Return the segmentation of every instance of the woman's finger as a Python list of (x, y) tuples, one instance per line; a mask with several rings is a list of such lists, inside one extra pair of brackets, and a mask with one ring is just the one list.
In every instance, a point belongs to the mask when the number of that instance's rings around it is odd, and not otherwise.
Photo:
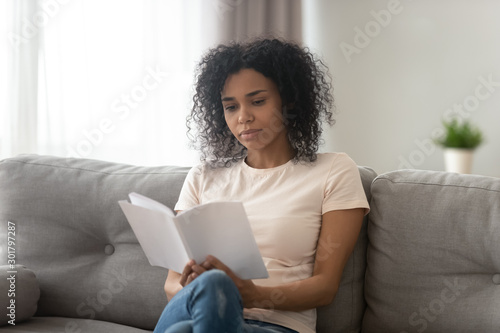
[(192, 267), (195, 263), (194, 260), (190, 260), (186, 265), (184, 268), (182, 274), (181, 272), (181, 277), (179, 281), (179, 282), (183, 287), (187, 285), (190, 281), (188, 283), (188, 279), (190, 275), (192, 272)]
[(210, 270), (214, 268), (216, 268), (211, 265), (209, 261), (206, 260), (200, 265), (206, 269), (204, 270)]
[(223, 271), (230, 277), (234, 280), (237, 279), (236, 275), (234, 274), (230, 268), (229, 268), (223, 263), (215, 257), (211, 255), (208, 255), (206, 261), (214, 268), (219, 269)]
[(207, 256), (207, 260), (214, 268), (219, 269), (223, 271), (232, 279), (239, 291), (242, 298), (243, 304), (248, 307), (254, 307), (255, 305), (254, 303), (256, 295), (258, 294), (257, 289), (254, 283), (250, 280), (243, 280), (236, 276), (232, 270), (214, 256)]
[(207, 271), (207, 269), (202, 265), (194, 265), (190, 268), (192, 268), (192, 272), (196, 273), (198, 276)]
[(186, 285), (187, 285), (192, 282), (199, 276), (198, 274), (193, 272), (194, 273), (189, 274), (188, 278), (187, 279)]

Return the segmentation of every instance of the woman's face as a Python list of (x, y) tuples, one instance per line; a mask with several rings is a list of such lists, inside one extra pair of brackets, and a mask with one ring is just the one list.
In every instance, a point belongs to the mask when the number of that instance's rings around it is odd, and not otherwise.
[(261, 151), (266, 150), (272, 151), (275, 149), (287, 149), (288, 145), (288, 141), (283, 119), (282, 106), (281, 98), (276, 84), (262, 74), (252, 69), (243, 69), (236, 73), (228, 76), (221, 94), (222, 101), (226, 123), (234, 136), (247, 148), (249, 152), (255, 150)]

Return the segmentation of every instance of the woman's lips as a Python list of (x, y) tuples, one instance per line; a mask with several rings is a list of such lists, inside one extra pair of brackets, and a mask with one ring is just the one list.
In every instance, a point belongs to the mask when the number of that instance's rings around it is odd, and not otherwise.
[(243, 131), (240, 133), (240, 137), (245, 140), (249, 140), (257, 138), (258, 134), (259, 136), (260, 129), (250, 129), (252, 130), (247, 130)]

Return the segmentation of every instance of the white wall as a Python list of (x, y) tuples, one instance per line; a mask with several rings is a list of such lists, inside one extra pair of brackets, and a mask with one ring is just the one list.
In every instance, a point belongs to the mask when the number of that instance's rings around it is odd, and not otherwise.
[[(487, 141), (476, 152), (472, 173), (500, 177), (500, 46), (500, 1), (490, 0), (394, 0), (352, 1), (304, 0), (305, 18), (303, 22), (305, 29), (304, 42), (315, 52), (321, 55), (330, 68), (333, 76), (337, 115), (337, 122), (332, 129), (326, 131), (324, 151), (346, 151), (358, 164), (371, 166), (379, 173), (401, 168), (444, 170), (444, 165), (441, 148), (433, 146), (430, 140), (433, 134), (441, 129), (441, 119), (463, 104), (461, 117), (468, 117), (484, 131)], [(356, 27), (363, 31), (367, 28), (369, 41), (362, 38)], [(493, 81), (493, 84), (485, 84), (481, 81)]]

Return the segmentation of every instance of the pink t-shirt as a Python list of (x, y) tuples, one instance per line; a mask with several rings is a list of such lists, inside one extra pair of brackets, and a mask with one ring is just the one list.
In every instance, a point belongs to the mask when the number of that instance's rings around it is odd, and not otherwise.
[[(191, 169), (182, 188), (175, 210), (185, 210), (197, 205), (215, 201), (242, 201), (258, 246), (269, 273), (269, 278), (254, 280), (255, 284), (265, 286), (275, 286), (312, 277), (315, 255), (323, 214), (329, 211), (358, 208), (365, 208), (365, 214), (370, 210), (356, 164), (344, 153), (321, 153), (313, 164), (294, 163), (290, 161), (278, 167), (266, 169), (255, 169), (250, 167), (242, 160), (227, 168), (212, 169), (201, 165)], [(285, 326), (302, 333), (315, 332), (316, 320), (316, 310), (312, 309), (299, 312), (252, 308), (244, 310), (245, 318), (259, 320)], [(273, 302), (287, 301), (278, 298), (266, 303), (272, 307)]]

